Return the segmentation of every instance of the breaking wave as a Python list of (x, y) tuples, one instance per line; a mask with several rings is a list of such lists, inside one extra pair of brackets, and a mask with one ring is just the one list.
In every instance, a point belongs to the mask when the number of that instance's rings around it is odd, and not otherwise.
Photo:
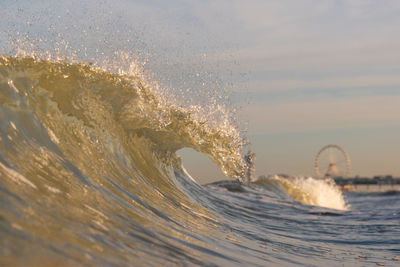
[(275, 175), (271, 177), (258, 179), (255, 183), (266, 187), (271, 190), (285, 193), (296, 201), (304, 204), (339, 210), (347, 210), (350, 208), (344, 199), (341, 191), (331, 179), (318, 179), (311, 177), (295, 177)]
[[(113, 259), (103, 257), (104, 250), (111, 250), (117, 260), (123, 258), (119, 251), (133, 251), (132, 257), (145, 253), (144, 261), (155, 254), (163, 255), (164, 246), (177, 249), (182, 245), (172, 239), (182, 235), (194, 245), (202, 242), (183, 232), (185, 228), (195, 232), (195, 225), (213, 225), (206, 210), (191, 200), (191, 196), (178, 188), (177, 177), (187, 177), (175, 152), (183, 147), (190, 147), (209, 156), (223, 171), (228, 177), (241, 177), (244, 170), (241, 154), (242, 140), (234, 127), (224, 122), (217, 127), (199, 116), (195, 107), (185, 109), (164, 101), (154, 93), (142, 75), (135, 73), (129, 74), (113, 73), (86, 64), (44, 60), (31, 57), (2, 57), (0, 59), (0, 161), (1, 189), (0, 194), (1, 210), (2, 240), (11, 244), (3, 254), (22, 256), (10, 258), (28, 262), (33, 259), (52, 259), (52, 253), (69, 254), (68, 260), (74, 262), (75, 255), (85, 255), (84, 260), (96, 259), (103, 262), (115, 263)], [(156, 235), (171, 235), (170, 241), (161, 241)], [(26, 253), (29, 246), (38, 247), (37, 253)], [(161, 247), (152, 253), (147, 246)], [(182, 253), (183, 257), (190, 257), (190, 253)], [(153, 228), (159, 231), (148, 232)]]

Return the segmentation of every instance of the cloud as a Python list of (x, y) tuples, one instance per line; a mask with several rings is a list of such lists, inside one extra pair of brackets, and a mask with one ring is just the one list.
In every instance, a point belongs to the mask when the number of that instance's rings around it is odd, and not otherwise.
[(306, 131), (314, 130), (341, 129), (364, 127), (371, 127), (400, 124), (400, 95), (395, 96), (375, 96), (361, 97), (357, 99), (329, 99), (314, 101), (302, 101), (286, 103), (268, 104), (257, 104), (248, 106), (244, 108), (242, 116), (246, 118), (253, 125), (252, 132), (257, 134), (268, 133)]
[(341, 77), (337, 78), (333, 77), (316, 79), (274, 79), (256, 80), (247, 82), (248, 90), (246, 93), (263, 93), (261, 92), (269, 93), (278, 93), (287, 94), (294, 91), (308, 92), (313, 91), (320, 91), (318, 92), (326, 91), (330, 92), (335, 90), (335, 88), (339, 91), (347, 90), (351, 94), (356, 91), (359, 93), (375, 91), (378, 94), (387, 87), (395, 87), (399, 90), (390, 90), (394, 93), (400, 94), (400, 76), (389, 74), (376, 75), (370, 74), (372, 75), (366, 75), (347, 77)]

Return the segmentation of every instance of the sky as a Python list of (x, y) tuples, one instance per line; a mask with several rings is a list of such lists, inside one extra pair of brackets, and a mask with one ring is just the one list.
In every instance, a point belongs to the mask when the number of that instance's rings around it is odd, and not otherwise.
[(235, 83), (235, 100), (245, 100), (240, 113), (241, 121), (247, 123), (249, 138), (252, 144), (252, 150), (257, 154), (256, 175), (283, 173), (298, 175), (314, 175), (314, 158), (322, 147), (332, 143), (342, 146), (350, 156), (352, 164), (351, 175), (371, 176), (391, 174), (400, 176), (400, 54), (397, 50), (400, 44), (400, 3), (395, 1), (249, 1), (206, 1), (198, 8), (190, 9), (196, 19), (202, 21), (211, 35), (217, 35), (232, 46), (215, 53), (216, 59), (231, 54), (239, 66), (234, 68), (234, 79), (244, 73), (245, 78)]
[[(206, 49), (210, 46), (219, 48), (208, 53), (211, 58), (207, 64), (226, 62), (233, 74), (226, 79), (233, 81), (233, 98), (241, 108), (239, 114), (241, 121), (247, 128), (252, 150), (257, 154), (256, 175), (283, 173), (295, 175), (314, 175), (314, 159), (320, 149), (327, 144), (338, 144), (348, 152), (352, 163), (351, 175), (369, 176), (390, 174), (400, 176), (400, 55), (397, 51), (400, 44), (400, 3), (396, 1), (221, 1), (183, 2), (180, 11), (170, 11), (177, 25), (183, 17), (195, 23), (186, 30), (197, 39), (196, 28), (211, 39), (204, 41)], [(204, 168), (198, 169), (199, 163), (188, 163), (197, 176), (204, 175)], [(207, 173), (209, 177), (221, 174)], [(235, 64), (229, 62), (233, 57)]]
[[(77, 23), (76, 17), (83, 17), (86, 24), (101, 22), (101, 28), (94, 31), (95, 40), (84, 39), (87, 43), (105, 39), (113, 44), (110, 49), (118, 47), (119, 41), (128, 36), (133, 40), (131, 44), (146, 63), (146, 67), (162, 85), (173, 91), (193, 87), (204, 99), (214, 91), (228, 92), (233, 105), (237, 108), (240, 125), (251, 142), (251, 149), (257, 154), (256, 175), (283, 173), (295, 175), (314, 175), (314, 158), (322, 147), (329, 144), (338, 144), (350, 154), (352, 165), (351, 175), (369, 176), (391, 174), (400, 177), (400, 52), (400, 2), (395, 0), (378, 1), (368, 0), (303, 0), (299, 1), (237, 0), (179, 0), (163, 1), (159, 0), (65, 1), (56, 8), (51, 1), (37, 0), (34, 6), (28, 1), (0, 0), (2, 23), (11, 28), (24, 17), (29, 17), (33, 25), (46, 25), (46, 17), (59, 15), (59, 26), (68, 27), (68, 23), (62, 23), (67, 11), (70, 22)], [(187, 168), (202, 183), (224, 178), (214, 165), (202, 156), (187, 152), (182, 154)], [(108, 28), (113, 30), (113, 42), (102, 32)], [(71, 34), (79, 42), (85, 37)], [(44, 16), (34, 16), (35, 12)]]

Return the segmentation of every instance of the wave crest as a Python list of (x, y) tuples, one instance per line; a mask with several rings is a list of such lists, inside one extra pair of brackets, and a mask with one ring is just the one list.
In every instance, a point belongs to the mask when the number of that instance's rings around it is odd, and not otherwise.
[(63, 127), (56, 126), (73, 120), (89, 131), (95, 130), (111, 137), (116, 137), (126, 141), (124, 145), (131, 146), (127, 140), (133, 138), (144, 138), (149, 141), (152, 151), (156, 153), (164, 160), (170, 160), (171, 155), (181, 148), (189, 147), (207, 155), (219, 166), (228, 177), (239, 177), (243, 175), (244, 165), (241, 156), (242, 140), (233, 126), (218, 129), (206, 121), (198, 119), (192, 110), (183, 108), (173, 104), (164, 102), (154, 94), (149, 86), (141, 75), (115, 74), (92, 67), (87, 64), (76, 64), (39, 60), (29, 57), (1, 57), (0, 62), (0, 82), (2, 90), (2, 101), (12, 106), (19, 102), (17, 109), (23, 109), (37, 115), (46, 128), (51, 130), (58, 139), (65, 134)]
[(312, 177), (285, 177), (276, 175), (271, 177), (258, 179), (256, 183), (266, 186), (269, 188), (273, 188), (274, 191), (281, 190), (286, 194), (296, 201), (304, 204), (340, 210), (347, 210), (350, 208), (346, 203), (340, 190), (333, 181), (329, 180), (316, 179)]

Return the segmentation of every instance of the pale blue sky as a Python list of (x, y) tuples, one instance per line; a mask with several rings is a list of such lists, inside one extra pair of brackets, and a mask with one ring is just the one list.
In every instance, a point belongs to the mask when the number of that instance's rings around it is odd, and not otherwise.
[[(352, 175), (400, 174), (400, 54), (397, 49), (400, 45), (400, 2), (396, 1), (201, 1), (185, 1), (181, 11), (191, 24), (186, 29), (197, 43), (198, 31), (208, 37), (203, 40), (205, 49), (211, 47), (206, 64), (219, 63), (233, 59), (237, 64), (227, 63), (233, 74), (225, 78), (235, 81), (233, 99), (242, 107), (240, 115), (242, 122), (248, 122), (248, 135), (252, 143), (252, 148), (257, 154), (257, 175), (281, 173), (313, 175), (313, 159), (320, 148), (326, 144), (337, 143), (347, 150), (352, 160)], [(173, 9), (171, 18), (179, 25), (179, 12)], [(186, 28), (185, 24), (177, 27)], [(199, 53), (203, 53), (200, 45)]]
[[(192, 87), (205, 97), (214, 90), (221, 91), (229, 90), (233, 101), (240, 109), (239, 116), (257, 155), (257, 175), (283, 173), (313, 175), (313, 158), (322, 146), (333, 142), (342, 146), (349, 152), (353, 165), (352, 175), (400, 174), (400, 52), (400, 2), (395, 0), (378, 1), (368, 0), (331, 0), (267, 1), (223, 0), (205, 1), (173, 0), (169, 1), (153, 0), (79, 1), (71, 0), (62, 3), (42, 0), (36, 2), (34, 7), (27, 1), (0, 0), (2, 7), (0, 23), (2, 30), (28, 28), (18, 25), (22, 18), (30, 17), (34, 27), (45, 29), (57, 16), (56, 27), (68, 27), (72, 47), (113, 37), (107, 49), (130, 47), (121, 44), (129, 35), (132, 49), (141, 52), (141, 57), (148, 60), (147, 67), (161, 84), (172, 91)], [(91, 29), (90, 38), (79, 34), (82, 29), (101, 24), (101, 29)], [(196, 160), (188, 161), (189, 168), (204, 167)], [(203, 176), (219, 176), (213, 171)], [(99, 48), (107, 46), (97, 44)]]

